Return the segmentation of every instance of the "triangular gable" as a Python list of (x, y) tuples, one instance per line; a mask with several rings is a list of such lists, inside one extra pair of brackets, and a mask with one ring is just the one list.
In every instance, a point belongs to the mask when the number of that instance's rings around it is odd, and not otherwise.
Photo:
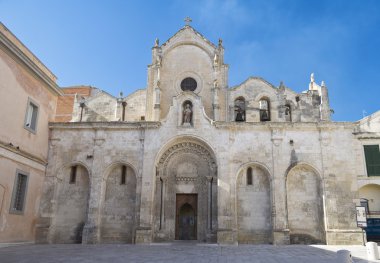
[(207, 45), (210, 50), (213, 50), (217, 48), (215, 45), (192, 27), (188, 25), (186, 25), (178, 31), (171, 37), (165, 42), (160, 46), (164, 49), (165, 49), (170, 47), (174, 41), (174, 39), (176, 43), (181, 42), (181, 38), (184, 36), (189, 32), (193, 34), (200, 40)]
[(251, 83), (252, 82), (261, 82), (274, 89), (277, 90), (277, 87), (276, 87), (264, 79), (260, 77), (250, 77), (241, 83), (232, 87), (231, 86), (231, 90), (236, 90), (245, 86)]

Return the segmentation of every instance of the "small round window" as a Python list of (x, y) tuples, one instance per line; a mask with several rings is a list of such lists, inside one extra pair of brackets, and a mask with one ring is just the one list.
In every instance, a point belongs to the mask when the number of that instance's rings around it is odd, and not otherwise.
[(182, 80), (181, 85), (181, 89), (184, 91), (195, 91), (197, 87), (197, 81), (196, 83), (195, 79), (189, 77)]

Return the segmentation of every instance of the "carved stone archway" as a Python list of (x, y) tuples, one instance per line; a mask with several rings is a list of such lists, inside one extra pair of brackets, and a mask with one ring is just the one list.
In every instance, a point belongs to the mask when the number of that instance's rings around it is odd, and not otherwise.
[(176, 239), (181, 239), (177, 232), (182, 230), (178, 228), (178, 214), (176, 200), (186, 194), (197, 196), (196, 211), (193, 212), (197, 215), (195, 223), (196, 235), (198, 241), (207, 242), (216, 242), (217, 214), (217, 168), (215, 158), (211, 149), (204, 143), (190, 139), (172, 144), (160, 157), (157, 164), (155, 196), (154, 201), (154, 241), (170, 241)]

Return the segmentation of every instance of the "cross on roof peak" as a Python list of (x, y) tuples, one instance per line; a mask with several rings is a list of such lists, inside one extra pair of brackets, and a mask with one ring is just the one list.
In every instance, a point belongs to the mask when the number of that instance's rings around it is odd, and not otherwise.
[(186, 17), (184, 20), (187, 26), (192, 22), (192, 19), (190, 17)]

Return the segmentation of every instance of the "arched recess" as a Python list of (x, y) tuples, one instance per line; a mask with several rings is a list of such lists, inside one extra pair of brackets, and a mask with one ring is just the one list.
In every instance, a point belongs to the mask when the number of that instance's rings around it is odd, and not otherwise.
[(237, 122), (245, 122), (246, 120), (246, 102), (244, 97), (240, 96), (234, 100), (234, 120)]
[(243, 167), (238, 174), (236, 184), (236, 205), (238, 237), (238, 242), (242, 244), (255, 244), (272, 243), (273, 239), (272, 234), (272, 203), (270, 174), (265, 168), (256, 163), (252, 163)]
[(288, 222), (290, 234), (290, 244), (306, 244), (325, 243), (324, 219), (323, 198), (323, 190), (321, 178), (316, 170), (307, 164), (297, 164), (290, 168), (286, 177), (287, 213), (288, 211)]
[(380, 185), (376, 184), (368, 184), (363, 186), (358, 190), (359, 194), (359, 197), (363, 202), (365, 198), (366, 199), (368, 204), (368, 213), (369, 217), (378, 217), (380, 214)]
[(84, 165), (75, 163), (64, 167), (59, 171), (57, 177), (56, 210), (51, 228), (50, 229), (53, 243), (82, 243), (82, 236), (83, 228), (87, 218), (88, 203), (89, 195), (89, 173)]
[(203, 142), (197, 139), (190, 137), (177, 138), (165, 147), (159, 156), (156, 165), (156, 179), (153, 214), (154, 240), (159, 241), (168, 241), (181, 238), (179, 234), (183, 230), (178, 228), (180, 225), (178, 221), (179, 210), (186, 202), (191, 203), (195, 203), (194, 207), (196, 218), (194, 219), (196, 232), (195, 238), (200, 241), (216, 242), (217, 218), (217, 170), (215, 157), (213, 151)]
[(270, 107), (271, 107), (269, 98), (265, 97), (262, 97), (259, 101), (260, 117), (260, 121), (270, 121), (271, 119), (271, 112)]
[(118, 163), (110, 166), (106, 171), (104, 193), (104, 200), (102, 204), (100, 228), (100, 233), (101, 241), (107, 243), (133, 243), (136, 218), (136, 188), (137, 182), (135, 170), (130, 165), (122, 163)]

